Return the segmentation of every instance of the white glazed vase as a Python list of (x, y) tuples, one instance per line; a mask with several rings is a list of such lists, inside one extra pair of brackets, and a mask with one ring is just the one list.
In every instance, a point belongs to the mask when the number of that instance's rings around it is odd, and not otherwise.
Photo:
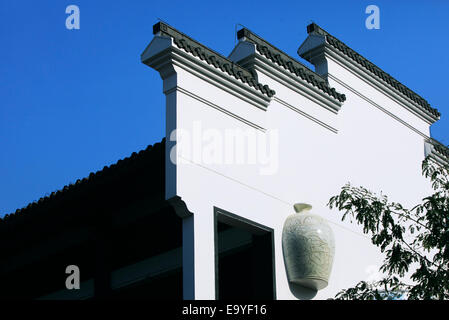
[(299, 203), (294, 205), (294, 208), (297, 213), (289, 216), (284, 223), (282, 238), (282, 243), (288, 281), (315, 290), (321, 290), (327, 286), (332, 267), (335, 249), (334, 236), (331, 228), (323, 218), (310, 212), (312, 206), (307, 204)]

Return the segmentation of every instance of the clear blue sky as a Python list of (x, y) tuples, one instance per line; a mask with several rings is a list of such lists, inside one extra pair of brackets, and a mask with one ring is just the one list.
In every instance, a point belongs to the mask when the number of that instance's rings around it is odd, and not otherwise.
[[(449, 92), (446, 79), (449, 69), (449, 22), (449, 1), (298, 1), (160, 1), (40, 0), (1, 0), (0, 8), (0, 217), (85, 176), (160, 140), (165, 135), (165, 101), (162, 92), (162, 81), (157, 73), (140, 62), (140, 54), (152, 38), (152, 25), (161, 19), (213, 49), (225, 55), (230, 54), (235, 42), (235, 27), (239, 22), (296, 58), (296, 50), (306, 37), (306, 27), (312, 20), (421, 95), (442, 113), (441, 120), (432, 126), (432, 136), (449, 145)], [(380, 9), (380, 30), (366, 30), (365, 25), (365, 7), (375, 3)], [(80, 7), (81, 19), (80, 30), (67, 30), (65, 9), (70, 3)]]

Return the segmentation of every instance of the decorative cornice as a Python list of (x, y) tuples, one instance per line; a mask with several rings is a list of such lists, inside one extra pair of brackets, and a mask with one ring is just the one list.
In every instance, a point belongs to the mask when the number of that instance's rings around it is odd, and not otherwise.
[(285, 86), (309, 99), (335, 114), (337, 114), (341, 107), (342, 103), (333, 97), (326, 94), (318, 88), (306, 82), (298, 81), (297, 77), (292, 73), (269, 60), (264, 56), (256, 54), (252, 54), (240, 60), (238, 63), (247, 69), (261, 72), (273, 79), (281, 83)]
[(426, 141), (426, 156), (428, 156), (434, 160), (438, 163), (444, 165), (449, 165), (449, 147), (444, 145), (436, 140), (432, 138), (431, 138)]
[[(354, 75), (369, 85), (377, 89), (404, 108), (408, 110), (423, 120), (430, 124), (434, 123), (437, 119), (422, 108), (422, 107), (406, 97), (383, 81), (359, 65), (352, 62), (349, 57), (339, 54), (330, 47), (327, 46), (323, 49), (317, 48), (311, 51), (311, 54), (316, 54), (317, 51), (320, 51), (320, 55), (324, 55), (338, 65), (348, 70)], [(326, 76), (342, 85), (343, 82), (334, 75), (328, 72), (327, 72)], [(343, 86), (348, 87), (348, 83)], [(349, 85), (351, 89), (353, 88)]]
[(167, 36), (172, 38), (175, 45), (186, 52), (202, 60), (208, 64), (216, 68), (242, 82), (259, 91), (270, 98), (275, 95), (275, 91), (270, 89), (267, 85), (262, 85), (253, 77), (251, 73), (220, 54), (205, 46), (165, 23), (159, 22), (153, 26), (153, 33)]
[[(341, 53), (357, 64), (398, 93), (418, 105), (426, 114), (432, 118), (433, 122), (439, 119), (440, 115), (437, 109), (431, 107), (427, 101), (416, 93), (385, 72), (367, 59), (362, 56), (345, 44), (314, 23), (313, 23), (306, 27), (309, 36), (319, 36), (324, 37), (326, 46), (330, 46), (335, 50)], [(306, 60), (310, 61), (310, 56), (308, 51), (300, 55)]]
[[(215, 67), (205, 63), (198, 58), (174, 46), (165, 44), (169, 46), (149, 57), (145, 55), (144, 63), (158, 71), (163, 79), (165, 79), (176, 73), (175, 67), (179, 67), (209, 83), (265, 111), (266, 111), (269, 104), (272, 98), (234, 78), (228, 75)], [(169, 94), (175, 88), (180, 88), (176, 81), (170, 81), (166, 84), (164, 80), (164, 94)], [(166, 37), (156, 37), (152, 40), (158, 40), (167, 39)]]
[(175, 196), (171, 198), (167, 200), (167, 201), (174, 210), (177, 215), (182, 219), (187, 218), (193, 215), (193, 213), (189, 211), (186, 204), (182, 199), (182, 198), (178, 196)]
[(303, 81), (317, 88), (328, 95), (337, 100), (341, 103), (345, 101), (346, 99), (345, 95), (339, 93), (333, 88), (329, 87), (325, 79), (299, 62), (257, 35), (245, 28), (243, 28), (236, 33), (239, 40), (242, 39), (254, 43), (258, 52), (269, 60), (287, 70)]

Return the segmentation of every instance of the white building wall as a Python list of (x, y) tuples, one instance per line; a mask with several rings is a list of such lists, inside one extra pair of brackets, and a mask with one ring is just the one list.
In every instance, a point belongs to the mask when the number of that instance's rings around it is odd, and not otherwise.
[[(194, 276), (195, 289), (186, 298), (215, 299), (215, 269), (213, 215), (215, 206), (274, 229), (275, 245), (276, 292), (278, 299), (325, 299), (333, 297), (337, 292), (369, 277), (369, 266), (381, 266), (381, 254), (357, 225), (340, 221), (341, 214), (330, 210), (326, 205), (330, 197), (339, 193), (341, 187), (348, 181), (357, 186), (362, 185), (374, 191), (384, 191), (392, 200), (411, 206), (428, 194), (430, 190), (421, 173), (421, 163), (424, 158), (424, 138), (429, 132), (429, 124), (340, 65), (335, 62), (329, 64), (330, 84), (347, 97), (339, 112), (333, 112), (269, 75), (257, 69), (259, 83), (267, 84), (276, 91), (275, 97), (263, 108), (264, 100), (251, 89), (240, 88), (226, 75), (214, 70), (198, 58), (182, 57), (175, 63), (167, 58), (172, 69), (170, 76), (164, 75), (159, 65), (152, 66), (160, 71), (164, 81), (164, 90), (167, 95), (167, 141), (176, 138), (178, 148), (174, 154), (178, 164), (167, 166), (167, 198), (177, 195), (183, 198), (193, 215), (193, 224), (186, 224), (185, 232), (193, 232)], [(328, 220), (335, 234), (336, 250), (334, 264), (328, 287), (316, 293), (289, 286), (285, 271), (281, 241), (283, 224), (287, 216), (294, 213), (293, 204), (299, 202), (311, 203), (314, 212)], [(267, 135), (272, 129), (278, 132), (277, 169), (272, 175), (261, 175), (261, 169), (268, 166), (259, 164), (225, 164), (207, 163), (197, 155), (202, 153), (193, 146), (195, 132), (203, 134), (202, 148), (210, 146), (210, 142), (225, 136), (225, 130), (240, 129), (250, 134)], [(366, 97), (389, 112), (384, 112), (361, 96)], [(160, 47), (156, 53), (166, 49), (178, 51), (177, 47)], [(247, 100), (252, 96), (260, 101), (255, 104)], [(192, 135), (186, 139), (179, 129)], [(172, 135), (173, 129), (178, 129), (177, 136)], [(194, 68), (206, 70), (203, 74)]]

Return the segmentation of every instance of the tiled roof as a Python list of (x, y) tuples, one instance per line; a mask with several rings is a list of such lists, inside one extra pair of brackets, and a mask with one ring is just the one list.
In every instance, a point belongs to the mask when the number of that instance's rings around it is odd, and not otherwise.
[(295, 59), (252, 32), (248, 28), (243, 28), (236, 33), (239, 40), (243, 38), (255, 44), (258, 52), (274, 63), (282, 67), (308, 83), (319, 89), (340, 102), (344, 102), (346, 99), (345, 95), (337, 92), (334, 88), (329, 87), (325, 79)]
[(275, 96), (275, 91), (269, 88), (269, 86), (260, 84), (252, 75), (249, 71), (236, 64), (220, 54), (212, 50), (170, 26), (162, 22), (159, 22), (153, 26), (153, 33), (155, 34), (159, 32), (164, 35), (170, 36), (177, 47), (199, 58), (209, 64), (248, 85), (259, 91), (263, 94), (269, 97)]
[[(100, 185), (111, 184), (111, 181), (115, 181), (120, 178), (130, 174), (131, 171), (138, 175), (142, 175), (141, 168), (149, 167), (149, 162), (156, 161), (156, 163), (160, 162), (159, 158), (163, 159), (164, 156), (165, 138), (160, 142), (148, 147), (144, 150), (132, 153), (130, 157), (120, 160), (116, 163), (109, 166), (105, 166), (103, 169), (96, 172), (91, 172), (87, 178), (79, 179), (74, 183), (67, 185), (63, 189), (53, 192), (49, 195), (29, 204), (25, 207), (17, 210), (13, 213), (7, 214), (2, 218), (0, 218), (0, 227), (26, 218), (31, 214), (44, 211), (56, 202), (65, 201), (73, 196), (85, 191), (91, 192), (93, 187), (94, 188)], [(163, 168), (151, 168), (151, 170), (159, 171)]]
[(433, 146), (436, 153), (440, 156), (448, 161), (449, 161), (449, 147), (448, 147), (434, 139), (430, 139), (429, 141)]
[(314, 23), (307, 26), (307, 32), (310, 34), (317, 34), (325, 36), (327, 43), (344, 54), (345, 55), (353, 60), (370, 72), (382, 80), (397, 91), (401, 93), (419, 105), (428, 114), (434, 118), (438, 118), (440, 114), (437, 109), (432, 108), (426, 100), (384, 71), (349, 47), (345, 44)]

